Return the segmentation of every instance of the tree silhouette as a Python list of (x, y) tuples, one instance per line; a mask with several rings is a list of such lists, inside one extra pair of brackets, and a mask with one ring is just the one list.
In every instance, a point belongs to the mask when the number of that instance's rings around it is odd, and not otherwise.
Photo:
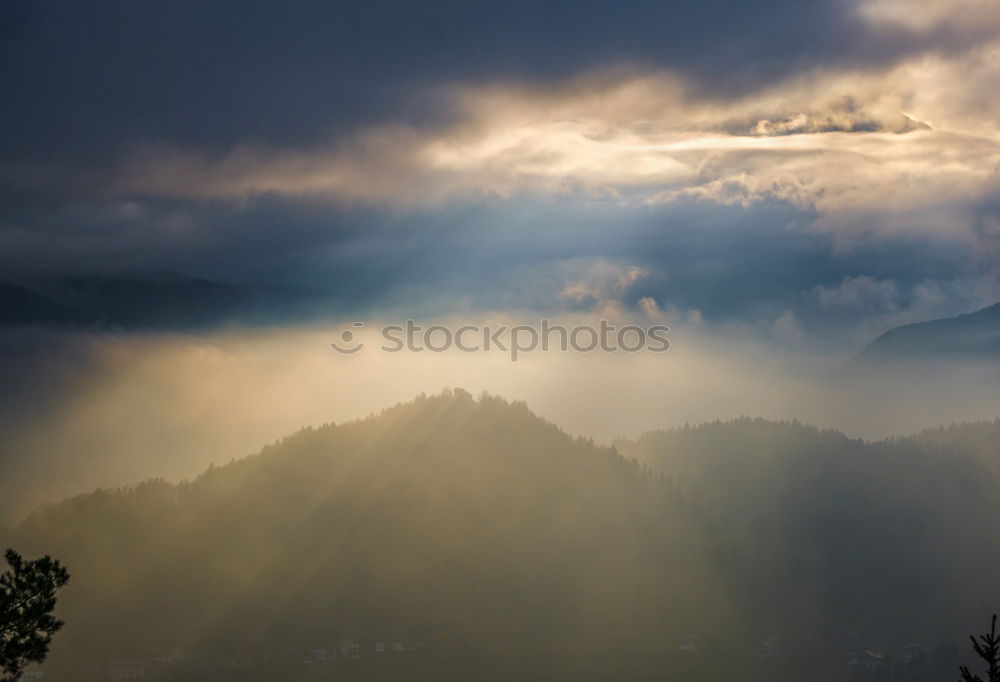
[(988, 634), (980, 635), (978, 642), (975, 636), (970, 637), (973, 648), (977, 655), (985, 661), (987, 665), (988, 676), (985, 681), (977, 675), (972, 674), (966, 666), (960, 666), (961, 682), (1000, 682), (1000, 638), (996, 633), (997, 616), (993, 615), (991, 629)]
[(47, 555), (39, 559), (26, 561), (11, 548), (3, 554), (10, 568), (0, 575), (0, 682), (15, 682), (19, 680), (27, 664), (41, 662), (45, 659), (53, 636), (64, 624), (51, 615), (56, 603), (55, 592), (69, 581), (69, 573), (61, 564)]

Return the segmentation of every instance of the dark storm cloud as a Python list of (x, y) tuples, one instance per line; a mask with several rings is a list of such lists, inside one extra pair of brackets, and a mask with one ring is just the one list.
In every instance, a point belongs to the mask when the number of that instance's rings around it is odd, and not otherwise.
[[(290, 152), (290, 158), (263, 156), (264, 175), (300, 169), (322, 176), (349, 135), (384, 122), (441, 132), (442, 145), (452, 143), (445, 120), (458, 115), (443, 92), (446, 85), (569, 81), (588, 70), (627, 64), (679, 74), (693, 90), (676, 102), (655, 97), (634, 116), (642, 122), (656, 109), (675, 117), (702, 92), (714, 103), (816, 67), (875, 67), (929, 47), (945, 51), (976, 41), (975, 31), (952, 35), (947, 27), (924, 32), (865, 23), (848, 0), (707, 0), (700, 2), (331, 2), (116, 2), (84, 3), (8, 0), (0, 4), (0, 80), (7, 106), (0, 107), (0, 264), (6, 278), (27, 280), (45, 273), (176, 271), (227, 282), (320, 292), (342, 311), (392, 305), (554, 306), (573, 267), (602, 260), (650, 272), (630, 289), (628, 305), (642, 297), (722, 316), (769, 314), (801, 304), (801, 292), (861, 274), (905, 283), (978, 271), (959, 248), (926, 250), (931, 238), (919, 235), (838, 255), (825, 237), (800, 228), (816, 217), (812, 207), (769, 201), (747, 208), (678, 199), (676, 204), (652, 207), (583, 198), (571, 191), (545, 199), (525, 198), (515, 181), (506, 199), (452, 198), (437, 207), (363, 208), (295, 193), (294, 172), (287, 193), (157, 194), (108, 190), (134, 151), (192, 150), (207, 176), (217, 177), (211, 161), (228, 157), (227, 172), (246, 170), (228, 153), (242, 145)], [(774, 118), (761, 122), (754, 107), (734, 110), (744, 134), (766, 122), (769, 134), (843, 130), (883, 130), (858, 113), (860, 124), (839, 122), (844, 112), (805, 94)], [(735, 147), (727, 154), (710, 148), (696, 164), (701, 174), (729, 163), (736, 178), (773, 170), (802, 152), (777, 157), (766, 148)], [(504, 101), (525, 108), (539, 141), (553, 138), (543, 113), (559, 103), (539, 88)], [(709, 197), (729, 179), (725, 168), (705, 181), (702, 196)], [(394, 184), (422, 189), (413, 176), (402, 172)], [(788, 179), (764, 177), (761, 187), (785, 187)], [(544, 145), (528, 159), (555, 158)], [(495, 182), (491, 166), (482, 171), (482, 184)], [(372, 163), (373, 178), (393, 164)], [(989, 236), (994, 224), (980, 219), (980, 231)], [(752, 185), (744, 193), (757, 203), (760, 191)], [(785, 175), (813, 175), (793, 165)], [(764, 99), (789, 99), (780, 88)], [(645, 167), (625, 157), (618, 167)], [(605, 122), (612, 129), (618, 121), (613, 110)], [(830, 177), (849, 177), (836, 165)]]
[(84, 193), (121, 150), (139, 143), (160, 143), (220, 151), (242, 142), (294, 147), (320, 142), (378, 120), (429, 121), (445, 115), (433, 94), (436, 84), (503, 78), (547, 79), (620, 62), (673, 69), (714, 90), (740, 90), (818, 63), (886, 58), (909, 47), (903, 39), (873, 41), (843, 0), (701, 0), (697, 2), (413, 2), (409, 0), (280, 3), (259, 1), (134, 3), (128, 1), (85, 3), (6, 0), (0, 8), (0, 73), (7, 105), (0, 112), (0, 158), (54, 163), (71, 161), (92, 175), (70, 179)]
[(750, 299), (780, 295), (812, 284), (818, 269), (829, 266), (828, 246), (804, 233), (790, 233), (784, 228), (798, 213), (784, 206), (753, 211), (694, 202), (627, 209), (597, 200), (553, 201), (523, 197), (516, 201), (458, 202), (449, 206), (400, 213), (386, 209), (338, 208), (263, 195), (242, 203), (169, 201), (73, 202), (51, 211), (24, 210), (13, 214), (23, 229), (0, 233), (0, 267), (30, 280), (33, 269), (56, 273), (77, 271), (144, 272), (175, 270), (225, 282), (295, 287), (337, 296), (348, 311), (393, 301), (409, 307), (431, 299), (442, 305), (460, 298), (477, 307), (556, 307), (563, 281), (544, 272), (561, 263), (601, 260), (640, 265), (656, 273), (648, 293), (687, 306), (734, 313)]
[(877, 281), (889, 281), (903, 293), (925, 280), (949, 281), (959, 273), (986, 272), (988, 264), (978, 263), (961, 245), (919, 237), (867, 243), (849, 251), (834, 250), (828, 241), (795, 226), (802, 218), (801, 212), (777, 201), (747, 209), (689, 200), (664, 205), (624, 207), (594, 199), (563, 201), (529, 199), (457, 202), (449, 206), (400, 212), (387, 209), (333, 207), (275, 196), (261, 196), (242, 203), (165, 201), (69, 204), (41, 219), (26, 211), (20, 243), (8, 232), (0, 243), (0, 266), (8, 277), (30, 284), (58, 274), (85, 272), (131, 275), (174, 270), (262, 292), (289, 294), (263, 316), (278, 321), (301, 315), (377, 314), (388, 309), (407, 314), (439, 315), (457, 311), (529, 309), (556, 311), (575, 306), (564, 295), (565, 286), (590, 276), (595, 264), (641, 268), (645, 274), (616, 295), (624, 306), (635, 307), (644, 296), (677, 311), (698, 310), (709, 320), (772, 319), (791, 308), (807, 323), (830, 317), (812, 293), (817, 286), (837, 287), (844, 279), (864, 274)]

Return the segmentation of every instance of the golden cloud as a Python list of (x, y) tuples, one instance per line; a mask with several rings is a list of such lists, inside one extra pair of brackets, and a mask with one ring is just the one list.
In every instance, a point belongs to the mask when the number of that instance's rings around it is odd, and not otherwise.
[[(327, 197), (342, 201), (404, 205), (437, 203), (464, 196), (508, 196), (519, 193), (558, 194), (588, 193), (624, 202), (670, 202), (687, 198), (744, 205), (767, 200), (785, 201), (819, 214), (818, 227), (866, 222), (857, 216), (894, 215), (907, 218), (881, 222), (893, 229), (966, 230), (941, 224), (956, 220), (956, 211), (996, 190), (1000, 162), (1000, 140), (994, 116), (1000, 102), (1000, 41), (971, 41), (967, 49), (946, 54), (929, 52), (882, 70), (813, 71), (740, 97), (717, 97), (691, 86), (672, 73), (623, 70), (588, 73), (560, 84), (499, 83), (454, 88), (445, 95), (455, 115), (446, 126), (421, 128), (403, 125), (375, 127), (343, 142), (313, 151), (242, 147), (216, 159), (190, 151), (141, 149), (124, 167), (114, 188), (118, 193), (239, 199), (258, 192)], [(974, 16), (977, 36), (984, 25), (1000, 27), (1000, 10), (980, 0), (920, 0), (926, 11), (917, 22), (899, 0), (876, 0), (862, 4), (858, 11), (871, 25), (910, 31), (971, 30), (944, 9), (959, 4)]]

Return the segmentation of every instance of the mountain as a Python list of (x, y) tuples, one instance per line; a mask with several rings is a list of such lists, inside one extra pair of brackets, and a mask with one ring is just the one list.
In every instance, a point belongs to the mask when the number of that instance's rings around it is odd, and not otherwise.
[(115, 326), (127, 328), (192, 328), (208, 326), (222, 322), (242, 312), (249, 299), (248, 294), (240, 289), (198, 278), (191, 278), (173, 273), (126, 276), (86, 275), (66, 276), (43, 282), (36, 290), (0, 280), (0, 325), (67, 326)]
[[(745, 419), (653, 433), (608, 447), (572, 437), (519, 404), (457, 390), (401, 404), (360, 421), (303, 430), (261, 451), (177, 485), (155, 480), (128, 489), (95, 491), (41, 509), (0, 540), (28, 555), (50, 553), (64, 561), (74, 575), (57, 612), (68, 624), (58, 636), (46, 680), (105, 679), (109, 659), (163, 659), (154, 652), (179, 651), (181, 663), (157, 667), (159, 679), (208, 680), (421, 679), (651, 680), (655, 679), (848, 680), (861, 671), (847, 663), (850, 650), (884, 650), (884, 678), (904, 682), (953, 675), (956, 662), (950, 646), (1000, 603), (994, 568), (1000, 561), (1000, 540), (986, 520), (998, 517), (1000, 422), (957, 426), (872, 444), (797, 424)], [(346, 641), (369, 647), (361, 660), (325, 660)], [(919, 659), (892, 659), (889, 653), (910, 642), (923, 643)], [(400, 643), (410, 653), (379, 657), (376, 643)]]
[(719, 596), (685, 588), (712, 572), (688, 552), (672, 553), (690, 542), (671, 520), (669, 500), (656, 492), (656, 481), (610, 449), (572, 438), (519, 405), (459, 392), (403, 404), (364, 421), (305, 430), (249, 458), (213, 469), (193, 481), (176, 485), (153, 481), (129, 490), (95, 492), (40, 511), (18, 528), (11, 542), (28, 552), (52, 551), (72, 567), (74, 586), (67, 589), (62, 613), (69, 624), (61, 635), (64, 657), (102, 660), (136, 655), (164, 645), (202, 653), (304, 649), (363, 634), (444, 642), (443, 649), (511, 660), (533, 659), (543, 653), (559, 661), (586, 651), (655, 649), (661, 637), (675, 643), (684, 628), (706, 629), (716, 615), (702, 607), (724, 608)]
[(193, 278), (170, 272), (154, 274), (129, 276), (79, 275), (60, 278), (48, 286), (50, 296), (107, 323), (127, 328), (193, 328), (207, 326), (221, 322), (237, 314), (241, 306), (247, 303), (248, 294), (238, 288), (199, 278)]
[(859, 366), (907, 361), (938, 360), (950, 361), (983, 360), (994, 362), (1000, 360), (1000, 302), (981, 310), (964, 315), (901, 326), (887, 331), (865, 348), (855, 361)]
[[(1000, 541), (980, 540), (1000, 506), (987, 490), (1000, 482), (1000, 421), (956, 425), (902, 438), (869, 443), (800, 424), (746, 418), (647, 434), (636, 440), (616, 443), (620, 452), (672, 481), (695, 516), (702, 536), (724, 560), (736, 593), (760, 595), (754, 609), (778, 611), (797, 604), (822, 616), (826, 632), (864, 633), (874, 641), (935, 641), (962, 632), (962, 624), (984, 612), (987, 604), (1000, 605), (1000, 593), (988, 569), (1000, 560)], [(807, 617), (790, 611), (784, 621), (809, 622)]]
[(0, 326), (11, 325), (75, 326), (92, 322), (93, 318), (81, 310), (56, 302), (36, 292), (16, 284), (0, 280)]
[(168, 271), (151, 273), (103, 274), (72, 274), (53, 277), (36, 276), (30, 288), (0, 280), (0, 325), (70, 326), (85, 325), (106, 328), (190, 330), (207, 328), (231, 322), (251, 323), (300, 322), (328, 318), (344, 304), (331, 295), (318, 291), (260, 286), (252, 287), (228, 284)]

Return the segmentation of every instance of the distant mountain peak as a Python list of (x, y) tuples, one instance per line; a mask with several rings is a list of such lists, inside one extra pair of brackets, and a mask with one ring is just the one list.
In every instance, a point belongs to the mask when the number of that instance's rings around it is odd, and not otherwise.
[(854, 366), (880, 365), (893, 362), (930, 361), (1000, 360), (1000, 302), (980, 310), (957, 316), (903, 325), (889, 330), (870, 343), (853, 361)]
[(8, 281), (0, 280), (0, 325), (25, 325), (68, 326), (84, 324), (92, 321), (92, 317), (80, 310), (51, 299), (35, 291)]

